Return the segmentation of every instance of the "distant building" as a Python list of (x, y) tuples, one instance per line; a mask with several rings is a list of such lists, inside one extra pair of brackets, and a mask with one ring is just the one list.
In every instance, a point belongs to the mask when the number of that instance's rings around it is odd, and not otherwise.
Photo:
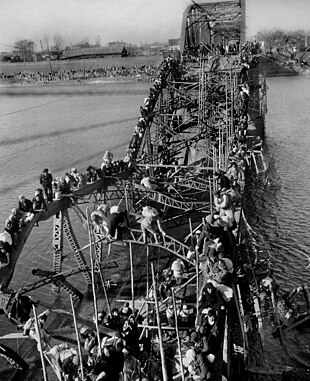
[(91, 58), (114, 57), (126, 57), (133, 54), (132, 48), (118, 45), (113, 45), (111, 46), (98, 47), (84, 48), (78, 48), (66, 50), (63, 51), (61, 59), (69, 59)]
[(169, 39), (168, 42), (168, 47), (165, 47), (167, 48), (161, 50), (161, 53), (165, 59), (166, 58), (169, 56), (172, 56), (177, 58), (180, 59), (180, 38), (176, 39)]
[(180, 51), (180, 38), (176, 38), (178, 39), (169, 39), (168, 42), (169, 48), (174, 50), (175, 49), (179, 49)]

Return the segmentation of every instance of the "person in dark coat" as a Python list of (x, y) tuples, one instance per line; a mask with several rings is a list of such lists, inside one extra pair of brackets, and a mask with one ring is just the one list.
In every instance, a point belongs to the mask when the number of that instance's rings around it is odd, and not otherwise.
[(229, 189), (230, 189), (231, 185), (231, 183), (229, 179), (225, 174), (225, 173), (219, 170), (217, 171), (216, 171), (214, 176), (218, 184), (220, 190), (224, 188)]
[(39, 189), (35, 191), (35, 195), (32, 201), (33, 209), (35, 213), (37, 213), (41, 211), (46, 211), (47, 209), (47, 203), (43, 196), (43, 192), (41, 192), (41, 189)]
[(32, 220), (34, 217), (33, 203), (23, 195), (20, 195), (19, 197), (19, 201), (18, 208), (22, 213), (23, 211), (23, 215), (22, 217), (24, 222), (28, 222)]
[(109, 233), (112, 237), (117, 239), (118, 240), (122, 240), (123, 238), (123, 234), (124, 230), (128, 227), (128, 223), (126, 215), (126, 211), (121, 211), (117, 213), (111, 213), (108, 218), (107, 224)]
[(39, 181), (41, 185), (43, 188), (47, 202), (49, 202), (53, 201), (53, 192), (52, 188), (53, 178), (51, 172), (50, 174), (47, 168), (45, 168), (40, 176)]
[(204, 242), (212, 241), (216, 238), (222, 237), (223, 233), (223, 227), (216, 224), (213, 215), (208, 215), (205, 220), (202, 230), (197, 240), (196, 247), (195, 247), (199, 254), (201, 254), (203, 250)]
[(13, 245), (17, 245), (16, 244), (18, 234), (22, 229), (23, 225), (22, 212), (17, 209), (18, 208), (13, 208), (11, 213), (7, 220), (5, 222), (4, 230), (10, 234), (13, 242), (12, 241)]
[(201, 313), (203, 309), (210, 307), (216, 311), (218, 313), (226, 308), (226, 303), (220, 291), (214, 286), (212, 282), (207, 282), (203, 288), (201, 294), (199, 298), (198, 321), (198, 327), (199, 325), (200, 327), (202, 318), (201, 317)]

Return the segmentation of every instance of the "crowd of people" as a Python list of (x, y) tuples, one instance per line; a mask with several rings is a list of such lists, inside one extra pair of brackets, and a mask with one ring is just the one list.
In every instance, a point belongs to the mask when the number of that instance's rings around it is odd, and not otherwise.
[(55, 82), (81, 81), (86, 80), (121, 78), (130, 78), (135, 79), (144, 77), (150, 80), (156, 76), (157, 66), (153, 65), (144, 65), (140, 67), (135, 65), (131, 67), (119, 66), (104, 67), (84, 69), (78, 69), (64, 70), (59, 68), (58, 70), (51, 70), (48, 72), (43, 71), (33, 72), (15, 72), (11, 74), (0, 73), (0, 80), (10, 80), (14, 79), (20, 81), (25, 81), (31, 83), (42, 83), (49, 84)]
[[(183, 326), (190, 344), (184, 363), (188, 379), (211, 380), (214, 372), (213, 366), (220, 344), (219, 326), (222, 318), (230, 307), (232, 297), (231, 282), (234, 275), (233, 254), (236, 242), (235, 233), (237, 226), (235, 212), (240, 203), (244, 182), (244, 174), (246, 167), (246, 132), (248, 125), (247, 112), (249, 96), (249, 91), (247, 71), (248, 67), (246, 61), (240, 75), (240, 104), (235, 116), (236, 131), (229, 156), (230, 165), (227, 171), (219, 170), (214, 173), (216, 189), (213, 195), (211, 211), (204, 219), (201, 229), (197, 229), (190, 239), (192, 243), (186, 259), (193, 261), (198, 257), (203, 279), (199, 297), (198, 310), (183, 302), (187, 296), (185, 275), (188, 269), (188, 262), (178, 258), (174, 259), (170, 267), (163, 272), (158, 289), (160, 300), (166, 304), (164, 315), (165, 324), (171, 327), (176, 325), (176, 316), (181, 329)], [(76, 168), (55, 179), (46, 167), (39, 178), (40, 188), (36, 190), (32, 201), (21, 195), (18, 204), (6, 221), (3, 233), (0, 237), (0, 254), (6, 257), (1, 263), (2, 267), (10, 264), (10, 250), (16, 245), (19, 233), (23, 227), (33, 220), (35, 213), (47, 210), (49, 203), (60, 198), (64, 194), (69, 195), (73, 190), (111, 175), (133, 170), (138, 152), (146, 129), (152, 118), (152, 112), (169, 72), (174, 69), (177, 75), (177, 66), (174, 58), (167, 58), (162, 66), (149, 94), (140, 110), (140, 115), (124, 159), (113, 161), (113, 155), (108, 150), (104, 155), (101, 167), (88, 166), (85, 173), (81, 173)], [(134, 372), (151, 381), (161, 380), (160, 354), (148, 338), (141, 339), (141, 324), (144, 319), (137, 311), (133, 312), (127, 303), (120, 309), (114, 308), (109, 315), (102, 311), (100, 318), (96, 317), (101, 324), (115, 331), (115, 335), (110, 339), (106, 334), (98, 338), (96, 332), (90, 329), (81, 332), (84, 348), (89, 356), (83, 365), (87, 380), (106, 380), (117, 381), (122, 374), (125, 380), (132, 380)], [(109, 239), (122, 239), (124, 231), (129, 227), (127, 212), (116, 206), (111, 207), (103, 202), (91, 215), (94, 233)], [(58, 345), (44, 350), (64, 380), (74, 380), (79, 377), (80, 361), (76, 351), (63, 345)], [(161, 224), (158, 211), (146, 205), (142, 211), (141, 228), (145, 244), (150, 239), (159, 244), (166, 234)], [(169, 381), (173, 379), (173, 360), (175, 353), (168, 345), (165, 352)], [(174, 312), (174, 305), (171, 297), (174, 287), (179, 287), (182, 294), (178, 296), (178, 310)], [(24, 333), (29, 336), (33, 327), (33, 320), (23, 318)], [(149, 176), (145, 176), (142, 185), (151, 190), (153, 186)], [(156, 323), (156, 318), (148, 315), (149, 323)], [(176, 334), (175, 330), (167, 335), (172, 341)], [(43, 325), (48, 315), (46, 312), (40, 320)], [(10, 299), (20, 300), (10, 292)], [(48, 336), (45, 343), (49, 345)], [(216, 144), (216, 137), (212, 143)]]

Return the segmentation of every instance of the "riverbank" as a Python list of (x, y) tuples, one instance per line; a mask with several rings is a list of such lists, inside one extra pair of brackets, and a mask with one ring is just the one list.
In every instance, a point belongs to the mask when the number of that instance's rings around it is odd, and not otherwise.
[(30, 72), (43, 72), (47, 73), (52, 71), (65, 70), (67, 71), (72, 70), (77, 71), (81, 70), (86, 71), (100, 67), (100, 68), (115, 67), (121, 66), (127, 68), (135, 66), (137, 67), (154, 65), (158, 65), (164, 58), (160, 55), (156, 55), (154, 56), (119, 57), (115, 57), (92, 59), (81, 59), (73, 60), (51, 61), (25, 62), (14, 63), (0, 62), (0, 72), (6, 75), (21, 72), (19, 73)]
[(122, 83), (147, 82), (151, 82), (153, 78), (152, 76), (142, 75), (137, 75), (132, 77), (120, 76), (116, 77), (100, 78), (90, 78), (76, 79), (61, 81), (63, 80), (54, 79), (51, 81), (45, 81), (31, 80), (24, 78), (18, 78), (0, 79), (0, 88), (25, 87), (54, 87), (77, 86), (79, 87), (83, 85), (95, 85), (107, 83)]

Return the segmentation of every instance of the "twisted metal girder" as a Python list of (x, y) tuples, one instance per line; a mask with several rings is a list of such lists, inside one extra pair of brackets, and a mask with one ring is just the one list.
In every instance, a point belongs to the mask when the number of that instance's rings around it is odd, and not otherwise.
[[(53, 272), (57, 274), (61, 272), (61, 268), (63, 252), (63, 215), (61, 209), (59, 212), (54, 215), (53, 222)], [(55, 293), (60, 293), (60, 287), (54, 284), (52, 286), (52, 291)]]
[(74, 256), (76, 261), (78, 265), (78, 268), (82, 270), (82, 273), (85, 281), (87, 285), (91, 284), (91, 277), (87, 268), (87, 263), (84, 257), (78, 242), (75, 234), (72, 227), (71, 221), (69, 216), (68, 209), (64, 209), (63, 212), (63, 229), (65, 233), (66, 237), (71, 248), (74, 252)]
[(237, 1), (230, 1), (195, 3), (187, 7), (183, 15), (181, 38), (181, 50), (191, 49), (204, 46), (207, 52), (212, 51), (212, 44), (216, 44), (220, 43), (224, 45), (228, 44), (232, 40), (238, 40), (242, 45), (245, 41), (245, 0), (239, 0)]
[[(150, 242), (149, 245), (159, 247), (177, 256), (183, 260), (191, 265), (195, 266), (195, 263), (187, 258), (187, 254), (190, 249), (188, 246), (174, 238), (166, 235), (161, 243), (157, 244)], [(130, 230), (131, 239), (127, 240), (124, 240), (124, 242), (133, 243), (138, 244), (145, 245), (143, 237), (142, 231), (135, 229)]]

